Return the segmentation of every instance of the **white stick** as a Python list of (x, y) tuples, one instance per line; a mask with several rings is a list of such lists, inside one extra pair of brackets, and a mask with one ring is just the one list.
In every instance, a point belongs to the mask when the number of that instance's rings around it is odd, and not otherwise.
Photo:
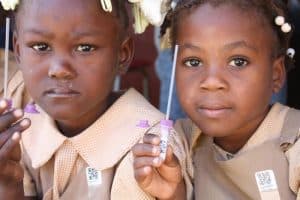
[(170, 117), (171, 106), (172, 100), (172, 96), (174, 85), (175, 76), (176, 66), (178, 50), (178, 45), (175, 45), (174, 51), (173, 62), (171, 78), (170, 82), (169, 93), (167, 106), (166, 117), (167, 121)]
[(6, 28), (5, 45), (5, 49), (4, 66), (4, 98), (7, 98), (7, 93), (8, 77), (8, 65), (9, 49), (9, 37), (10, 23), (10, 19), (8, 18), (6, 18)]

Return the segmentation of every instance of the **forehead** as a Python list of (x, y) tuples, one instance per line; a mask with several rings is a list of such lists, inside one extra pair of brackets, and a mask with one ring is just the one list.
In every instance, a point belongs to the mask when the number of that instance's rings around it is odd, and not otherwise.
[[(68, 29), (68, 27), (72, 27), (72, 29), (92, 28), (96, 29), (100, 29), (110, 31), (115, 31), (119, 26), (117, 17), (109, 13), (103, 11), (98, 0), (33, 0), (23, 0), (22, 5), (17, 14), (17, 28), (27, 28), (31, 26), (48, 27), (46, 26), (55, 27), (59, 27), (64, 29)], [(68, 31), (74, 31), (76, 30), (65, 30)]]
[(247, 12), (235, 6), (225, 4), (215, 7), (208, 4), (204, 4), (182, 14), (178, 23), (177, 30), (177, 40), (183, 41), (190, 41), (203, 43), (204, 39), (206, 44), (225, 45), (223, 44), (238, 41), (245, 41), (253, 44), (251, 45), (258, 45), (258, 49), (262, 46), (269, 48), (275, 41), (271, 26), (267, 24), (265, 20), (255, 11), (249, 11)]

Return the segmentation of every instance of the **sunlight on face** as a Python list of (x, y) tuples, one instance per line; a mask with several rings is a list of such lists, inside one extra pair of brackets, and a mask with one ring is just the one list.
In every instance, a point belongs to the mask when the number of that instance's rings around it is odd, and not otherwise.
[(192, 13), (183, 15), (180, 19), (177, 31), (177, 36), (176, 40), (180, 47), (178, 57), (176, 78), (179, 97), (181, 104), (188, 115), (200, 128), (206, 134), (218, 137), (235, 137), (238, 135), (251, 135), (257, 127), (268, 111), (269, 102), (274, 86), (274, 68), (283, 70), (283, 64), (272, 58), (274, 37), (271, 28), (263, 24), (262, 20), (256, 19), (249, 21), (250, 12), (246, 13), (241, 12), (237, 7), (225, 5), (217, 7), (213, 7), (208, 4), (203, 5), (194, 9)]

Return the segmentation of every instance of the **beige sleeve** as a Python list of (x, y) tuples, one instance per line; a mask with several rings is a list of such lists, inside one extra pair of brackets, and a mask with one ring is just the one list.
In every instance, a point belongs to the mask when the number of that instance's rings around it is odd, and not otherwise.
[(299, 158), (300, 152), (300, 140), (299, 140), (285, 153), (288, 159), (289, 165), (289, 185), (292, 191), (297, 194), (297, 200), (300, 200), (300, 178), (300, 156)]
[(31, 174), (29, 169), (28, 166), (30, 166), (30, 160), (26, 152), (23, 147), (22, 142), (20, 142), (22, 153), (22, 158), (20, 162), (23, 168), (24, 172), (23, 184), (24, 190), (24, 196), (27, 197), (32, 197), (37, 196), (36, 186), (35, 183), (34, 179)]
[(185, 182), (187, 195), (187, 200), (189, 200), (193, 199), (193, 190), (192, 177), (193, 169), (191, 163), (191, 157), (189, 154), (189, 149), (188, 145), (187, 140), (184, 133), (179, 129), (175, 126), (176, 132), (175, 130), (171, 132), (170, 143), (173, 149), (175, 155), (178, 159), (180, 163), (182, 170), (182, 174)]
[(126, 200), (154, 200), (156, 199), (150, 196), (150, 195), (146, 193), (140, 188), (135, 180), (134, 176), (133, 165), (133, 158), (132, 153), (128, 153), (124, 158), (119, 165), (116, 170), (112, 187), (111, 192), (111, 200), (121, 200), (119, 199)]
[(8, 97), (13, 100), (13, 107), (20, 108), (24, 108), (31, 100), (31, 98), (28, 93), (25, 87), (24, 81), (23, 80), (22, 73), (19, 71), (17, 71), (9, 82), (8, 85)]
[(23, 162), (20, 163), (22, 164), (24, 171), (23, 185), (24, 189), (24, 196), (28, 197), (37, 196), (36, 188), (35, 185), (34, 181), (29, 172), (27, 168)]

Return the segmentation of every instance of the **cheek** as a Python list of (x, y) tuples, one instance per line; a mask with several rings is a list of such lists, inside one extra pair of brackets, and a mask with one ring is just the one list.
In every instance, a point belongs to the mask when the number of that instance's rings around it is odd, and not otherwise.
[[(232, 89), (232, 90), (235, 94), (234, 95), (237, 99), (236, 103), (240, 105), (240, 107), (244, 108), (251, 115), (250, 113), (255, 113), (255, 111), (264, 110), (265, 107), (268, 106), (272, 93), (272, 89), (271, 84), (272, 86), (271, 78), (268, 73), (262, 71), (248, 76), (243, 79), (236, 82), (231, 85)], [(254, 111), (253, 108), (256, 108)]]
[(183, 107), (186, 108), (191, 105), (193, 101), (194, 101), (198, 91), (197, 90), (197, 81), (193, 75), (185, 72), (186, 71), (182, 71), (178, 70), (176, 74), (176, 86), (177, 92), (179, 99), (180, 102)]
[(40, 62), (38, 61), (28, 54), (28, 56), (24, 56), (20, 57), (20, 69), (22, 72), (25, 82), (28, 82), (28, 84), (32, 82), (39, 81), (44, 78), (47, 77), (48, 71), (46, 67), (44, 66), (43, 62)]
[(105, 95), (104, 96), (111, 91), (113, 84), (115, 76), (115, 74), (113, 70), (111, 65), (107, 66), (91, 65), (89, 70), (87, 69), (82, 69), (78, 71), (78, 77), (74, 80), (77, 87), (81, 87), (81, 89), (85, 91), (86, 95), (90, 96), (90, 99), (97, 99), (99, 95), (99, 92), (103, 93), (103, 94), (99, 96)]

